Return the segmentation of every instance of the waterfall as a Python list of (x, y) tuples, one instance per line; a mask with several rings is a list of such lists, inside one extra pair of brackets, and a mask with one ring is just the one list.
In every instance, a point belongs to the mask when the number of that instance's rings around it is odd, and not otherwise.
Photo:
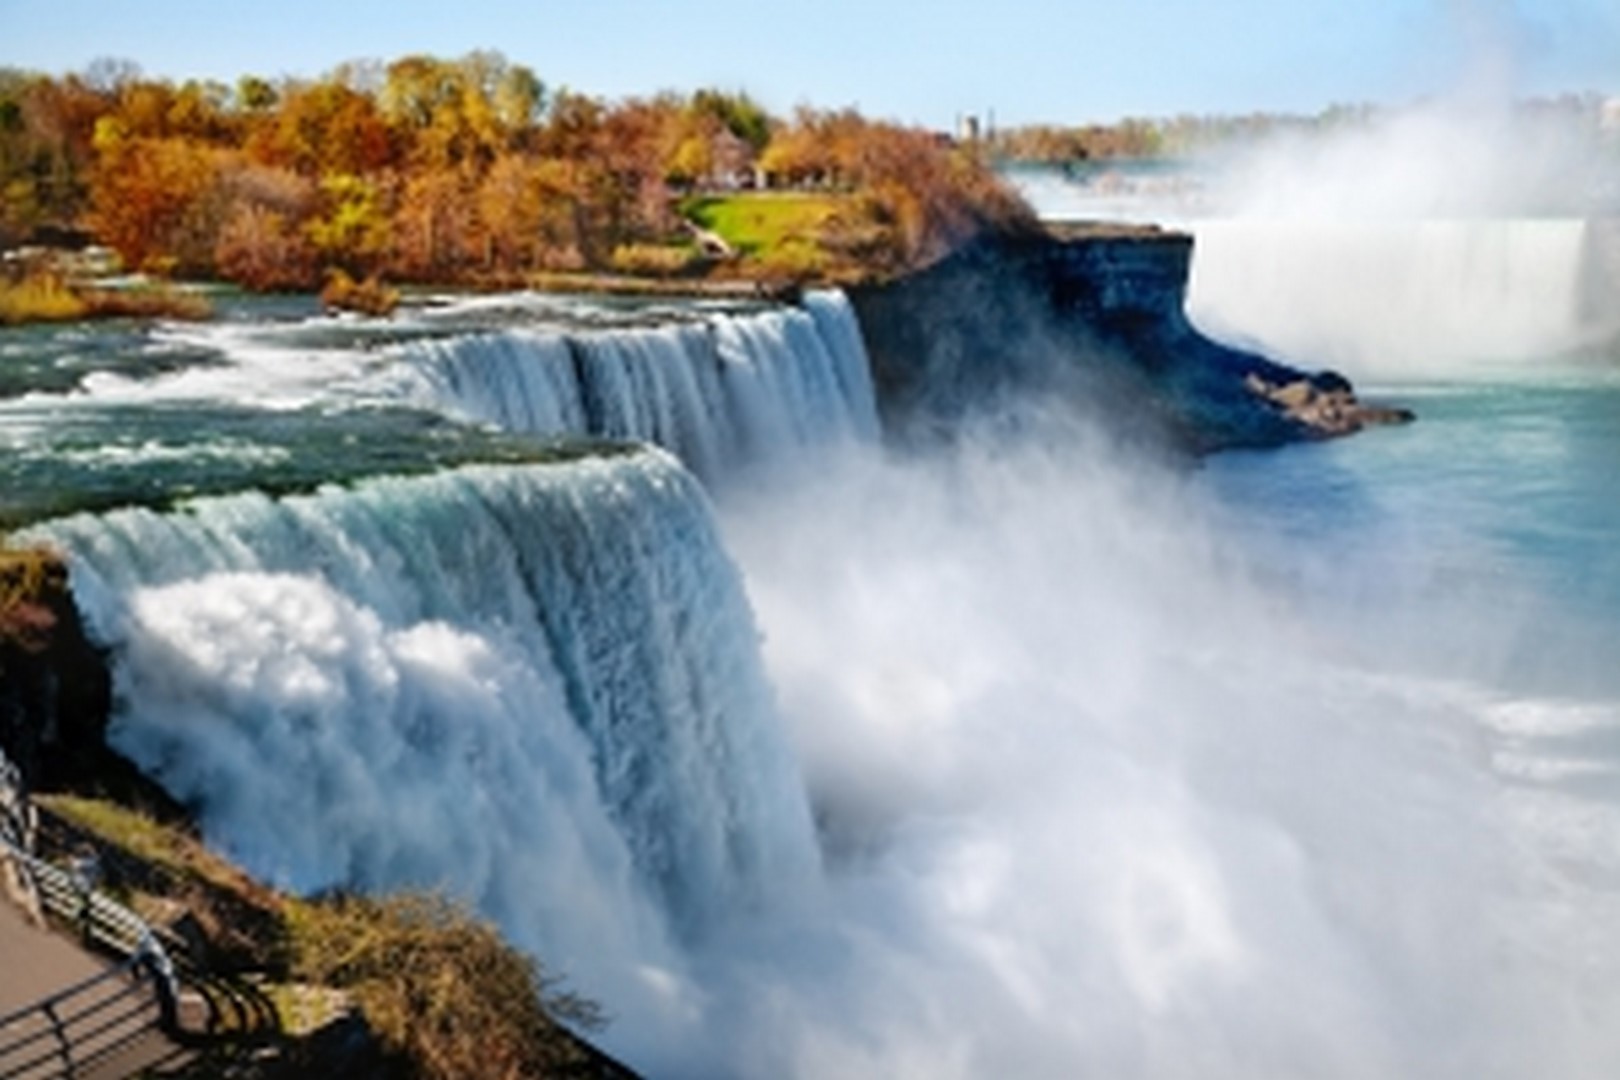
[(785, 461), (826, 444), (876, 440), (878, 425), (867, 360), (852, 310), (841, 293), (823, 292), (806, 295), (803, 308), (783, 308), (647, 327), (561, 331), (514, 329), (416, 341), (397, 347), (394, 354), (406, 373), (407, 393), (430, 406), (514, 431), (551, 435), (592, 435), (652, 442), (673, 452), (701, 477), (712, 481), (747, 463)]
[(1596, 308), (1590, 301), (1595, 263), (1588, 223), (1580, 219), (1420, 221), (1206, 221), (1195, 224), (1196, 246), (1188, 302), (1190, 316), (1211, 335), (1286, 357), (1303, 365), (1339, 367), (1354, 376), (1393, 376), (1450, 372), (1481, 362), (1517, 361), (1570, 351), (1615, 330), (1613, 305)]
[(254, 493), (201, 500), (171, 514), (138, 509), (54, 520), (31, 534), (68, 552), (86, 625), (112, 653), (119, 706), (110, 741), (177, 797), (197, 806), (206, 835), (256, 872), (290, 888), (444, 886), (469, 896), (519, 940), (622, 1009), (635, 993), (610, 987), (611, 972), (654, 964), (668, 941), (692, 940), (731, 914), (807, 888), (819, 873), (812, 829), (800, 782), (766, 685), (752, 616), (699, 484), (664, 451), (646, 450), (558, 465), (468, 467), (418, 479), (384, 478), (281, 500)]

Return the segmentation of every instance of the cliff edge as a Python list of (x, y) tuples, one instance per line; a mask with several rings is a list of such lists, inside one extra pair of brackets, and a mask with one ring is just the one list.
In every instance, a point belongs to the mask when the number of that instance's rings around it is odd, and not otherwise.
[(853, 288), (850, 295), (863, 328), (887, 428), (909, 434), (949, 427), (968, 412), (1027, 392), (1056, 396), (1196, 453), (1343, 435), (1373, 424), (1409, 420), (1410, 413), (1362, 404), (1348, 381), (1334, 372), (1310, 373), (1206, 338), (1188, 321), (1184, 309), (1194, 238), (1153, 227), (1094, 225), (1053, 229), (1033, 235), (984, 236), (925, 270), (889, 283)]

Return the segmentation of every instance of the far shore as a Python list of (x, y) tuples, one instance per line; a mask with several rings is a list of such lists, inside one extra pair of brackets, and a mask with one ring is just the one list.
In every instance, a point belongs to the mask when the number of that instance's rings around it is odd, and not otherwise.
[[(358, 281), (335, 271), (325, 290), (298, 290), (284, 295), (318, 295), (329, 310), (350, 310), (378, 316), (390, 314), (404, 289), (406, 295), (437, 289), (477, 294), (517, 291), (625, 297), (659, 297), (793, 303), (805, 290), (877, 283), (890, 277), (874, 269), (827, 275), (786, 276), (743, 264), (722, 267), (705, 274), (656, 275), (607, 270), (538, 271), (526, 274), (443, 282), (384, 282), (374, 277)], [(155, 318), (197, 321), (212, 317), (211, 294), (218, 290), (237, 291), (239, 286), (223, 281), (172, 281), (155, 277), (107, 272), (98, 247), (88, 255), (70, 250), (40, 249), (8, 253), (9, 279), (0, 276), (0, 326), (124, 318)], [(1149, 238), (1166, 235), (1162, 227), (1097, 221), (1054, 223), (1035, 234), (1066, 242), (1087, 239)]]

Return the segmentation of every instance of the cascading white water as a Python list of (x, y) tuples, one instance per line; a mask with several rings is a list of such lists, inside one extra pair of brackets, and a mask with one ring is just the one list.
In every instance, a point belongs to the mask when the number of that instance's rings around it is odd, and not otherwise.
[(1195, 221), (1196, 246), (1188, 300), (1189, 314), (1207, 333), (1310, 366), (1332, 366), (1357, 378), (1440, 373), (1463, 366), (1563, 353), (1612, 333), (1618, 325), (1612, 306), (1595, 310), (1589, 302), (1590, 274), (1595, 273), (1585, 220), (1232, 220)]
[(77, 596), (94, 636), (111, 648), (120, 707), (109, 739), (177, 797), (197, 804), (206, 834), (260, 873), (294, 888), (440, 886), (470, 897), (526, 945), (633, 1021), (627, 1036), (656, 1039), (658, 988), (634, 973), (679, 967), (672, 941), (697, 941), (731, 916), (811, 892), (819, 866), (801, 783), (775, 718), (749, 610), (698, 483), (663, 451), (529, 467), (479, 467), (276, 500), (255, 493), (201, 501), (173, 514), (134, 510), (56, 520), (33, 535), (70, 553)]
[(1620, 314), (1611, 298), (1620, 284), (1611, 229), (1614, 149), (1591, 117), (1568, 111), (1523, 109), (1486, 95), (1464, 94), (1346, 124), (1324, 124), (1310, 134), (1282, 135), (1236, 149), (1209, 162), (1207, 203), (1184, 224), (1197, 235), (1188, 307), (1208, 332), (1257, 344), (1304, 367), (1334, 366), (1355, 377), (1450, 376), (1475, 367), (1545, 360), (1598, 343), (1620, 331)]
[(849, 303), (839, 292), (808, 293), (803, 306), (652, 327), (571, 331), (510, 330), (414, 342), (395, 351), (406, 371), (407, 392), (428, 404), (515, 431), (552, 435), (590, 435), (649, 441), (673, 451), (697, 474), (711, 481), (745, 464), (781, 461), (828, 443), (875, 440), (877, 420), (865, 355)]

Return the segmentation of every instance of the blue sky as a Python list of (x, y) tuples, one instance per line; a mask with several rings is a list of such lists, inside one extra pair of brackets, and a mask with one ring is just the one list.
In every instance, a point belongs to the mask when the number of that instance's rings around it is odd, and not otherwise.
[(777, 112), (803, 102), (825, 107), (855, 105), (871, 115), (945, 127), (960, 113), (994, 111), (999, 123), (1082, 122), (1182, 112), (1315, 111), (1333, 102), (1404, 102), (1486, 74), (1518, 94), (1590, 89), (1620, 95), (1620, 0), (1070, 0), (800, 0), (792, 5), (765, 0), (510, 2), (363, 3), (340, 0), (142, 0), (0, 0), (0, 64), (62, 74), (106, 56), (135, 60), (149, 75), (233, 79), (242, 73), (315, 76), (343, 61), (427, 52), (447, 57), (489, 47), (535, 69), (546, 83), (613, 97), (711, 85), (748, 91)]

